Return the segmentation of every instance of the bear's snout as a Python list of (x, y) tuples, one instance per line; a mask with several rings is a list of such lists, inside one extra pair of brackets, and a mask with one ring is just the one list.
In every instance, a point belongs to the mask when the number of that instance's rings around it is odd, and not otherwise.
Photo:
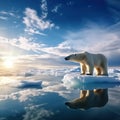
[(72, 107), (70, 102), (65, 102), (65, 106), (66, 105), (71, 108)]
[(66, 57), (63, 59), (68, 60), (69, 60), (69, 57)]

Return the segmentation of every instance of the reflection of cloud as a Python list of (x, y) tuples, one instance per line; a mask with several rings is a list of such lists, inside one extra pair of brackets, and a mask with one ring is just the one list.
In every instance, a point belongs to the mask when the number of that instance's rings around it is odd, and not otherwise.
[(31, 100), (32, 98), (33, 97), (41, 95), (43, 95), (41, 91), (42, 90), (30, 89), (25, 89), (27, 90), (22, 90), (15, 95), (20, 96), (16, 98), (21, 102), (24, 102), (28, 100)]
[[(28, 71), (22, 71), (18, 76), (8, 77), (0, 77), (0, 84), (3, 90), (5, 89), (11, 94), (0, 95), (0, 100), (5, 100), (9, 99), (18, 100), (21, 102), (24, 102), (31, 99), (32, 97), (39, 96), (43, 95), (48, 92), (52, 92), (57, 93), (61, 96), (65, 98), (69, 97), (67, 96), (73, 91), (70, 91), (70, 88), (75, 89), (73, 88), (82, 89), (92, 88), (96, 86), (92, 84), (92, 87), (90, 84), (94, 82), (96, 83), (96, 82), (98, 83), (96, 87), (98, 88), (101, 87), (105, 88), (108, 87), (115, 87), (116, 85), (118, 86), (120, 82), (120, 78), (119, 73), (120, 75), (120, 70), (117, 68), (110, 68), (109, 71), (109, 77), (99, 76), (100, 77), (90, 76), (80, 76), (79, 71), (79, 69), (75, 67), (76, 68), (69, 69), (71, 68), (61, 68), (57, 69), (53, 68), (49, 69), (32, 69)], [(13, 92), (14, 90), (18, 89), (18, 91), (17, 92)], [(25, 74), (29, 74), (28, 75), (26, 78)], [(104, 83), (108, 82), (107, 83), (107, 84)], [(88, 84), (89, 82), (89, 86)], [(11, 88), (12, 86), (12, 90)]]
[(23, 117), (24, 119), (22, 120), (43, 120), (49, 118), (55, 114), (55, 113), (49, 110), (47, 110), (43, 108), (40, 107), (42, 106), (35, 105), (34, 106), (28, 107), (26, 109), (27, 112), (26, 113)]
[[(34, 69), (24, 72), (23, 72), (23, 76), (14, 77), (8, 80), (7, 78), (5, 84), (1, 84), (3, 80), (5, 83), (5, 79), (1, 80), (3, 78), (0, 78), (1, 89), (0, 98), (0, 102), (5, 104), (1, 104), (1, 110), (0, 108), (1, 112), (2, 110), (2, 107), (7, 108), (3, 109), (3, 111), (7, 113), (10, 117), (16, 118), (17, 115), (21, 115), (23, 120), (32, 120), (51, 119), (57, 118), (55, 117), (62, 114), (61, 113), (65, 112), (65, 115), (68, 114), (65, 108), (64, 102), (68, 99), (72, 99), (75, 98), (80, 94), (79, 92), (79, 88), (77, 89), (67, 89), (66, 86), (69, 87), (70, 85), (68, 82), (65, 87), (64, 84), (64, 80), (62, 84), (62, 81), (63, 77), (68, 75), (67, 79), (72, 80), (71, 78), (73, 77), (73, 81), (76, 81), (80, 75), (78, 75), (79, 69), (75, 67), (76, 68), (69, 69), (71, 68), (56, 69), (58, 70), (53, 69), (45, 70), (38, 70)], [(113, 108), (114, 108), (115, 105), (118, 109), (117, 105), (119, 105), (119, 95), (116, 93), (120, 90), (119, 89), (113, 88), (112, 90), (110, 89), (108, 93), (109, 93), (109, 101), (107, 105)], [(118, 68), (110, 68), (109, 71), (109, 77), (107, 78), (113, 77), (114, 80), (115, 76), (120, 77), (120, 69)], [(28, 72), (34, 74), (34, 76), (26, 77), (24, 75)], [(38, 85), (41, 85), (41, 80), (42, 82), (42, 89), (36, 89)], [(100, 77), (96, 77), (94, 78), (100, 82)], [(90, 79), (89, 75), (85, 80), (90, 80)], [(34, 89), (32, 89), (31, 85), (34, 85)], [(11, 109), (8, 109), (9, 108), (12, 108), (13, 111), (11, 113)], [(65, 116), (60, 117), (64, 119)], [(118, 112), (119, 110), (117, 111), (115, 107), (115, 111)], [(105, 77), (101, 77), (102, 80)], [(18, 88), (21, 86), (22, 89)], [(8, 103), (12, 103), (12, 105), (11, 104), (9, 105)], [(14, 107), (12, 107), (13, 104)], [(112, 110), (114, 113), (113, 109)]]

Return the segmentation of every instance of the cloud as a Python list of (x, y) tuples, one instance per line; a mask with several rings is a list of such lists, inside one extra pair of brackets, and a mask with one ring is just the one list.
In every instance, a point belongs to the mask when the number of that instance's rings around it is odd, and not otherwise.
[(20, 37), (16, 39), (12, 39), (11, 42), (12, 45), (22, 49), (30, 51), (31, 50), (35, 52), (40, 51), (38, 50), (44, 46), (44, 44), (40, 44), (33, 41), (33, 39), (24, 37), (22, 36), (20, 36)]
[[(72, 32), (68, 33), (67, 37), (66, 35), (65, 38), (66, 39), (65, 42), (61, 43), (63, 44), (79, 51), (84, 51), (99, 52), (103, 52), (107, 51), (107, 49), (109, 50), (113, 48), (111, 47), (119, 48), (115, 46), (114, 47), (115, 43), (118, 43), (118, 35), (115, 33), (110, 32), (103, 29), (96, 28), (92, 27), (94, 28), (85, 29), (75, 32), (76, 33)], [(114, 46), (113, 44), (114, 42)]]
[(49, 54), (57, 56), (59, 56), (63, 57), (71, 53), (76, 52), (78, 51), (74, 49), (65, 42), (64, 43), (60, 43), (58, 46), (54, 47), (47, 47), (43, 48), (43, 52), (44, 51)]
[(111, 13), (113, 18), (116, 22), (120, 21), (120, 1), (116, 0), (106, 0), (107, 6), (109, 8), (107, 8), (110, 12)]
[(7, 17), (1, 16), (0, 15), (0, 19), (3, 20), (7, 20)]
[(118, 0), (106, 0), (106, 2), (111, 6), (109, 7), (118, 8), (119, 11), (120, 7), (120, 1)]
[[(2, 37), (1, 38), (0, 42), (0, 46), (2, 50), (1, 52), (0, 50), (0, 57), (1, 55), (0, 63), (1, 67), (0, 72), (1, 70), (1, 75), (13, 75), (19, 73), (21, 72), (19, 71), (29, 70), (27, 69), (34, 68), (38, 69), (40, 68), (44, 68), (49, 67), (47, 68), (54, 66), (59, 66), (64, 64), (64, 59), (58, 55), (51, 54), (49, 51), (45, 51), (44, 48), (48, 49), (46, 48), (48, 47), (44, 44), (37, 43), (32, 40), (33, 39), (26, 38), (21, 36), (21, 37), (13, 39), (9, 39)], [(5, 57), (9, 57), (7, 56), (13, 57), (15, 58), (14, 65), (15, 66), (14, 70), (9, 71), (7, 72), (4, 68), (3, 64), (4, 60)]]
[(55, 6), (51, 11), (54, 13), (58, 13), (59, 8), (61, 8), (62, 4), (59, 4)]
[[(119, 62), (120, 50), (119, 45), (120, 47), (120, 39), (119, 30), (115, 29), (117, 25), (118, 29), (119, 28), (119, 24), (115, 24), (107, 28), (105, 28), (93, 25), (89, 26), (88, 27), (74, 32), (70, 31), (65, 35), (63, 37), (64, 41), (55, 46), (50, 46), (46, 44), (41, 43), (37, 43), (36, 41), (31, 38), (26, 38), (28, 37), (21, 36), (17, 38), (12, 39), (8, 39), (4, 37), (0, 37), (0, 45), (3, 51), (0, 51), (0, 54), (1, 56), (6, 55), (15, 55), (17, 56), (16, 65), (20, 69), (28, 69), (33, 67), (34, 68), (44, 68), (48, 67), (49, 68), (54, 66), (60, 66), (75, 65), (74, 63), (66, 62), (64, 59), (64, 57), (68, 55), (73, 53), (87, 51), (95, 53), (102, 53), (106, 55), (109, 61), (109, 65), (115, 65), (115, 66), (120, 64)], [(0, 61), (1, 65), (2, 63), (2, 61)]]
[(46, 36), (47, 35), (33, 28), (28, 28), (30, 29), (25, 29), (25, 32), (29, 33), (30, 35), (37, 34), (42, 36)]
[(42, 50), (48, 54), (52, 57), (53, 56), (60, 56), (57, 58), (61, 57), (61, 58), (67, 55), (72, 53), (79, 52), (88, 51), (94, 53), (102, 53), (106, 55), (108, 59), (110, 64), (108, 65), (119, 65), (120, 47), (120, 40), (119, 29), (120, 25), (119, 23), (115, 23), (117, 24), (112, 25), (109, 27), (103, 27), (97, 26), (93, 24), (92, 24), (85, 28), (74, 32), (69, 31), (64, 37), (63, 35), (64, 41), (57, 45), (58, 46), (52, 47), (47, 46), (42, 49)]
[[(91, 27), (85, 28), (75, 32), (67, 32), (69, 33), (65, 36), (64, 37), (65, 41), (61, 43), (61, 47), (62, 45), (66, 48), (73, 49), (71, 50), (80, 52), (83, 51), (87, 51), (95, 53), (102, 53), (104, 54), (109, 58), (113, 56), (114, 56), (118, 57), (115, 59), (119, 59), (118, 56), (120, 56), (120, 47), (119, 49), (120, 43), (120, 36), (118, 30), (116, 32), (115, 27), (116, 26), (112, 26), (112, 28), (108, 27), (110, 28)], [(114, 59), (113, 57), (112, 59)]]
[(16, 15), (16, 11), (0, 11), (0, 19), (4, 20), (8, 20), (10, 18), (8, 17), (19, 18), (19, 17), (20, 16)]
[(16, 15), (12, 12), (0, 11), (0, 14), (3, 15), (11, 16), (15, 16)]
[(46, 0), (42, 0), (41, 3), (41, 9), (42, 13), (41, 17), (42, 19), (47, 18), (48, 12), (47, 5), (47, 1)]
[(35, 10), (30, 8), (26, 8), (24, 13), (25, 15), (25, 17), (23, 17), (23, 22), (26, 26), (25, 31), (26, 31), (31, 34), (39, 34), (44, 35), (44, 33), (42, 33), (44, 30), (53, 28), (54, 26), (55, 28), (55, 24), (51, 22), (48, 20), (44, 20), (45, 17), (47, 17), (45, 13), (45, 9), (43, 4), (42, 9), (44, 9), (44, 10), (41, 17), (38, 16), (36, 11)]
[(3, 52), (7, 52), (9, 53), (10, 51), (14, 53), (16, 51), (19, 53), (18, 51), (24, 52), (25, 55), (25, 53), (29, 54), (30, 51), (36, 53), (40, 53), (42, 51), (42, 47), (43, 48), (47, 45), (40, 43), (34, 41), (36, 40), (32, 40), (34, 39), (30, 37), (20, 36), (17, 38), (13, 38), (9, 39), (5, 37), (0, 36), (0, 46), (3, 50), (4, 51), (0, 51), (1, 55)]
[[(64, 56), (68, 54), (70, 54), (74, 52), (88, 51), (97, 53), (98, 52), (104, 53), (107, 54), (111, 52), (112, 51), (119, 51), (120, 42), (119, 41), (120, 36), (119, 35), (116, 31), (111, 31), (111, 28), (108, 29), (96, 27), (88, 27), (90, 28), (85, 28), (77, 31), (75, 32), (69, 32), (62, 38), (64, 38), (64, 42), (62, 42), (56, 46), (55, 47), (51, 47), (47, 46), (42, 49), (45, 52), (49, 54), (51, 54), (59, 56)], [(113, 25), (112, 28), (113, 30)]]

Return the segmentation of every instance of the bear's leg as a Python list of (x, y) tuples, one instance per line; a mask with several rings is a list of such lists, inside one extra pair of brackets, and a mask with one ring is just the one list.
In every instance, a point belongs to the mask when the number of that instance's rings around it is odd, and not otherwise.
[(101, 75), (101, 68), (97, 67), (96, 69), (97, 73), (97, 75)]
[(102, 75), (108, 76), (108, 72), (107, 65), (106, 64), (102, 64)]
[(88, 74), (86, 75), (93, 75), (94, 66), (90, 65), (87, 66), (88, 70)]
[(85, 75), (87, 69), (85, 65), (86, 64), (81, 64), (81, 75)]
[(107, 70), (103, 68), (103, 72), (102, 75), (108, 76), (108, 74)]

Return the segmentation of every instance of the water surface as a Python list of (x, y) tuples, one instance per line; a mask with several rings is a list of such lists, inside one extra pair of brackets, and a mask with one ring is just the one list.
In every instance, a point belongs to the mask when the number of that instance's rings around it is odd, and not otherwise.
[[(54, 72), (54, 74), (43, 74), (24, 77), (19, 76), (15, 77), (0, 77), (0, 120), (74, 120), (107, 120), (105, 119), (114, 120), (120, 120), (120, 84), (118, 83), (98, 83), (82, 84), (82, 89), (77, 86), (76, 88), (74, 87), (69, 87), (68, 89), (69, 83), (68, 85), (64, 84), (63, 77), (68, 73), (61, 74), (61, 71), (57, 72)], [(86, 99), (85, 97), (81, 106), (81, 101), (79, 101), (75, 106), (77, 107), (71, 107), (65, 104), (66, 102), (70, 102), (75, 100), (76, 99), (80, 99), (80, 92), (82, 91), (85, 90), (89, 91), (89, 94)], [(102, 96), (98, 95), (101, 93), (95, 94), (94, 94), (93, 90), (102, 90)], [(117, 76), (120, 76), (119, 72), (116, 72)]]

